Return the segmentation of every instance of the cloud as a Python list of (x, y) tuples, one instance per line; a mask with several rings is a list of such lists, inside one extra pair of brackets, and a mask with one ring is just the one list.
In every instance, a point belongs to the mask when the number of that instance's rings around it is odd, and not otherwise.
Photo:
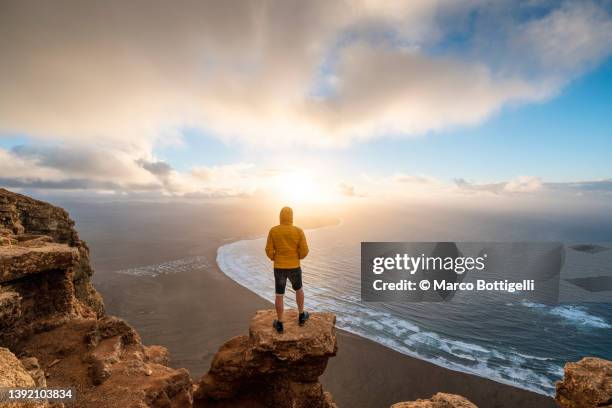
[[(482, 64), (441, 57), (430, 57), (414, 50), (401, 50), (385, 47), (374, 47), (364, 44), (357, 44), (343, 49), (338, 66), (338, 79), (334, 94), (325, 100), (311, 105), (311, 122), (320, 124), (325, 130), (324, 134), (333, 135), (337, 138), (358, 136), (365, 138), (387, 133), (420, 134), (452, 125), (478, 123), (509, 101), (540, 100), (548, 94), (546, 90), (518, 78), (496, 79), (488, 68)], [(457, 98), (461, 98), (462, 102), (457, 104)]]
[(159, 179), (152, 173), (146, 169), (133, 157), (127, 153), (116, 149), (80, 144), (61, 144), (57, 145), (17, 146), (9, 151), (0, 149), (4, 159), (0, 165), (2, 169), (1, 174), (8, 175), (16, 179), (54, 182), (68, 180), (79, 180), (79, 184), (83, 184), (85, 180), (90, 180), (92, 187), (100, 183), (104, 184), (110, 181), (113, 185), (140, 190), (148, 190), (156, 188), (159, 184)]
[(559, 183), (547, 183), (546, 185), (549, 189), (559, 191), (570, 191), (576, 193), (597, 193), (612, 194), (612, 179), (604, 179), (600, 180), (582, 181)]
[(395, 182), (399, 183), (416, 184), (439, 184), (439, 181), (431, 177), (419, 175), (411, 175), (400, 173), (396, 173), (392, 178)]
[[(337, 146), (389, 134), (415, 136), (451, 126), (477, 124), (509, 104), (541, 101), (555, 95), (563, 85), (612, 54), (612, 17), (607, 3), (598, 1), (522, 2), (518, 13), (514, 1), (455, 0), (373, 1), (229, 1), (221, 0), (170, 2), (158, 0), (117, 1), (67, 0), (34, 3), (9, 0), (0, 5), (0, 61), (0, 136), (10, 134), (29, 135), (29, 144), (8, 150), (0, 148), (0, 183), (15, 187), (158, 192), (181, 195), (249, 195), (286, 171), (238, 163), (197, 167), (180, 172), (154, 155), (156, 148), (181, 144), (181, 129), (195, 127), (219, 138), (270, 147), (300, 145)], [(381, 178), (381, 184), (397, 191), (484, 191), (500, 194), (533, 192), (539, 190), (606, 191), (607, 181), (556, 185), (527, 177), (500, 183), (476, 184), (459, 179), (454, 184), (422, 176), (397, 174)], [(363, 187), (350, 180), (331, 187), (346, 195), (362, 195)]]
[(267, 172), (247, 172), (253, 165), (240, 163), (226, 166), (206, 167), (201, 166), (184, 173), (179, 172), (166, 162), (147, 157), (134, 157), (119, 150), (87, 145), (62, 145), (17, 146), (10, 150), (0, 149), (0, 185), (15, 188), (46, 189), (53, 190), (90, 190), (124, 192), (150, 192), (160, 194), (180, 195), (229, 196), (251, 194), (256, 190), (258, 180), (267, 177)]
[(489, 193), (498, 194), (504, 191), (505, 183), (484, 183), (482, 184), (470, 182), (462, 178), (458, 178), (454, 180), (456, 186), (460, 191), (471, 192), (484, 192)]
[[(98, 181), (86, 179), (64, 179), (55, 181), (53, 180), (34, 178), (10, 178), (0, 177), (0, 185), (10, 188), (45, 189), (46, 190), (80, 190), (109, 191), (117, 191), (123, 189), (121, 185), (110, 181)], [(138, 191), (144, 191), (141, 187)]]
[(542, 187), (542, 181), (540, 177), (525, 176), (521, 176), (504, 184), (504, 191), (514, 193), (518, 192), (521, 193), (529, 193), (539, 191)]
[(511, 180), (494, 183), (472, 183), (460, 178), (455, 180), (455, 184), (461, 191), (486, 192), (496, 194), (501, 194), (506, 193), (510, 194), (515, 193), (535, 193), (542, 190), (547, 184), (542, 182), (541, 177), (529, 176), (520, 176)]
[[(475, 51), (476, 45), (490, 38), (493, 31), (473, 34), (465, 53), (457, 52), (447, 41), (466, 16), (484, 16), (490, 2), (474, 1), (347, 2), (341, 1), (185, 1), (178, 4), (161, 1), (107, 1), (103, 2), (68, 0), (34, 3), (16, 0), (2, 2), (0, 48), (3, 69), (0, 78), (0, 131), (116, 146), (131, 156), (150, 155), (153, 143), (177, 143), (176, 130), (187, 125), (209, 130), (216, 136), (272, 146), (289, 143), (333, 146), (392, 132), (404, 135), (420, 134), (454, 125), (478, 123), (509, 103), (538, 101), (553, 95), (563, 83), (610, 54), (612, 20), (607, 9), (593, 2), (569, 2), (549, 8), (526, 21), (495, 17), (489, 24), (505, 27), (494, 47), (514, 50), (513, 59), (495, 59), (495, 53)], [(529, 66), (515, 67), (517, 60), (529, 61)]]
[(557, 78), (562, 81), (572, 77), (591, 67), (612, 52), (612, 20), (607, 9), (589, 1), (573, 2), (563, 2), (561, 6), (540, 19), (533, 20), (521, 25), (510, 38), (510, 45), (521, 64), (529, 64), (543, 74)]
[(511, 193), (533, 193), (541, 190), (543, 186), (541, 178), (533, 176), (521, 176), (508, 181), (493, 183), (475, 183), (469, 182), (462, 178), (455, 179), (455, 184), (461, 191), (472, 192), (485, 192), (494, 194)]
[(337, 184), (338, 191), (342, 196), (351, 197), (366, 197), (365, 193), (358, 192), (356, 188), (353, 184), (350, 184), (345, 182), (341, 182)]
[(560, 182), (544, 182), (540, 177), (530, 176), (521, 176), (512, 180), (494, 183), (473, 183), (461, 178), (455, 180), (455, 185), (460, 191), (467, 192), (482, 192), (496, 194), (536, 193), (552, 195), (557, 195), (561, 194), (568, 195), (601, 194), (607, 195), (612, 194), (612, 179), (591, 180)]
[(206, 185), (210, 189), (217, 191), (222, 192), (226, 195), (249, 195), (254, 193), (260, 186), (262, 180), (268, 178), (269, 174), (266, 170), (259, 172), (254, 165), (247, 163), (237, 163), (220, 166), (198, 166), (191, 169), (190, 174), (191, 178)]

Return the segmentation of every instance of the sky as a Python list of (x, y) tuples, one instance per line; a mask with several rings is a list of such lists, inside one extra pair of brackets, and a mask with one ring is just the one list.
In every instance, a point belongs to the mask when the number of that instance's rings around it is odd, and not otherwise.
[(142, 198), (260, 197), (272, 194), (286, 201), (321, 201), (427, 197), (486, 197), (511, 203), (520, 198), (612, 202), (612, 0), (559, 1), (537, 0), (341, 1), (110, 1), (104, 2), (63, 0), (39, 3), (8, 0), (0, 3), (0, 186), (23, 192)]

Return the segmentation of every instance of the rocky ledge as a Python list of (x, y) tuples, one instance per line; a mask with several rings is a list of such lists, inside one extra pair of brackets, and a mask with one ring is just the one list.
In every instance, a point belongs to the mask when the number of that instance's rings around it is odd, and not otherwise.
[(239, 406), (262, 407), (266, 406), (294, 408), (331, 408), (337, 406), (333, 402), (331, 394), (324, 392), (318, 379), (325, 369), (329, 358), (337, 353), (337, 341), (335, 331), (335, 315), (330, 313), (312, 313), (310, 318), (304, 326), (297, 325), (297, 311), (288, 311), (285, 315), (285, 330), (282, 334), (276, 333), (271, 324), (275, 316), (274, 310), (264, 310), (256, 313), (251, 322), (248, 335), (234, 337), (221, 346), (214, 358), (209, 371), (200, 381), (194, 394), (194, 406), (203, 407), (234, 407)]
[(137, 332), (122, 320), (105, 314), (102, 299), (91, 283), (92, 269), (89, 262), (89, 250), (74, 228), (74, 223), (63, 209), (0, 188), (0, 387), (74, 387), (78, 398), (75, 407), (191, 407), (192, 382), (187, 370), (168, 368), (168, 351), (160, 346), (144, 346)]
[(397, 403), (392, 405), (391, 408), (478, 408), (475, 404), (463, 397), (458, 395), (443, 393), (437, 393), (429, 399), (421, 399), (414, 401)]
[(604, 359), (588, 357), (574, 363), (567, 363), (564, 370), (565, 374), (563, 380), (556, 384), (556, 401), (563, 408), (581, 408), (612, 407), (612, 362)]
[(40, 244), (51, 243), (63, 244), (78, 251), (78, 260), (71, 267), (71, 278), (75, 298), (81, 307), (81, 313), (92, 312), (99, 316), (105, 314), (102, 299), (91, 283), (91, 277), (93, 273), (89, 260), (89, 249), (86, 243), (81, 240), (74, 226), (74, 222), (65, 210), (38, 200), (0, 188), (0, 246), (11, 246), (15, 244), (24, 247), (35, 247)]

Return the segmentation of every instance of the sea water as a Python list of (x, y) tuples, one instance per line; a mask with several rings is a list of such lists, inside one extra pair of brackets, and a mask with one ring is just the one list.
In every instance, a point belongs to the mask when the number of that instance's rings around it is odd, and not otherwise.
[[(553, 395), (554, 383), (562, 377), (564, 364), (569, 361), (576, 361), (585, 356), (598, 356), (612, 360), (612, 304), (603, 302), (594, 303), (565, 304), (550, 306), (531, 302), (521, 298), (520, 294), (511, 300), (496, 301), (495, 296), (485, 296), (477, 301), (456, 297), (450, 302), (426, 303), (368, 303), (360, 300), (360, 240), (375, 240), (372, 230), (346, 222), (340, 225), (306, 232), (311, 250), (309, 256), (302, 263), (306, 303), (309, 310), (334, 312), (337, 316), (337, 327), (372, 340), (401, 353), (431, 362), (450, 369), (474, 374), (543, 394)], [(272, 301), (274, 294), (274, 282), (271, 263), (264, 253), (265, 237), (236, 241), (220, 247), (217, 254), (217, 264), (227, 276), (264, 298)], [(599, 252), (593, 258), (593, 269), (605, 269), (612, 265), (612, 250)], [(379, 238), (392, 236), (396, 240), (412, 238), (401, 234), (381, 234), (378, 228)], [(285, 301), (294, 306), (292, 293), (288, 293)], [(590, 255), (576, 251), (576, 256)]]

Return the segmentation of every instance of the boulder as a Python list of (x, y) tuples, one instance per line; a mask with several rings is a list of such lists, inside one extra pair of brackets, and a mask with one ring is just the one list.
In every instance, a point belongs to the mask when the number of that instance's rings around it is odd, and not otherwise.
[(564, 368), (564, 379), (556, 383), (556, 394), (555, 399), (561, 408), (581, 408), (612, 407), (612, 362), (607, 360), (591, 357), (587, 357), (577, 362), (571, 362), (566, 364)]
[(0, 347), (0, 387), (35, 387), (36, 385), (35, 381), (24, 367), (20, 360), (9, 350), (6, 348)]
[[(0, 347), (0, 388), (29, 388), (39, 386), (20, 361), (11, 351), (6, 348)], [(43, 403), (22, 403), (16, 402), (12, 403), (8, 403), (0, 401), (0, 405), (7, 408), (40, 408), (45, 407), (49, 404)]]
[(22, 357), (20, 360), (22, 364), (27, 371), (34, 380), (37, 387), (47, 387), (45, 371), (41, 367), (36, 357)]

